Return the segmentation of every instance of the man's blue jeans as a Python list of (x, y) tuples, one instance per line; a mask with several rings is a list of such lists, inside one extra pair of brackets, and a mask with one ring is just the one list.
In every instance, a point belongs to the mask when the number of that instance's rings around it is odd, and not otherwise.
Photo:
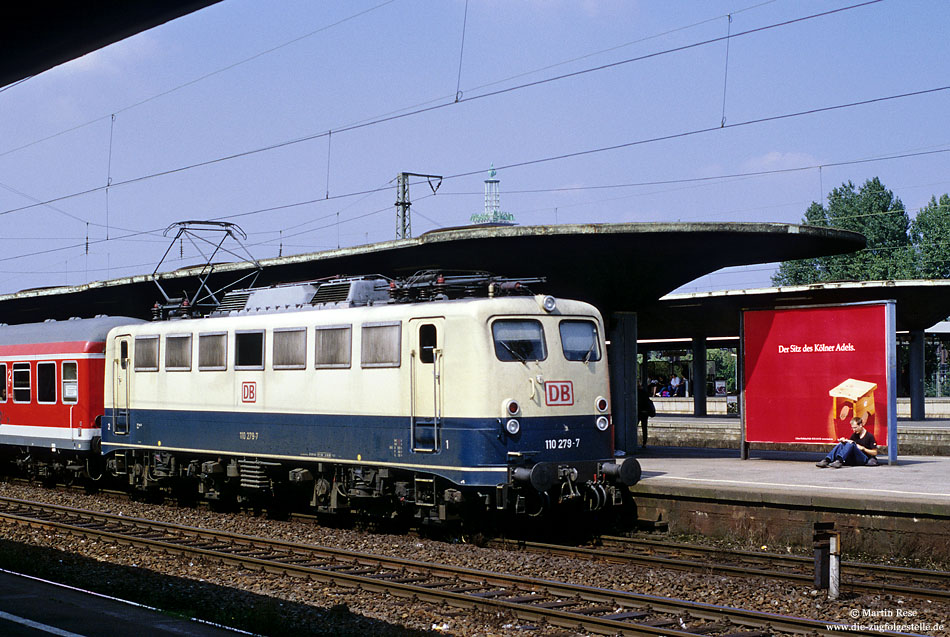
[(826, 457), (829, 463), (835, 460), (841, 460), (843, 464), (848, 465), (863, 466), (868, 464), (868, 457), (865, 453), (858, 449), (856, 443), (852, 441), (845, 442), (836, 444)]

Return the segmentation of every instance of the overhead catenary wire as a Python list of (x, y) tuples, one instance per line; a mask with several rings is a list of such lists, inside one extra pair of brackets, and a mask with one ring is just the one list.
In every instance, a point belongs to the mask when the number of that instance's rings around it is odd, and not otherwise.
[[(338, 127), (331, 128), (338, 134), (349, 132), (443, 109), (454, 105), (472, 102), (550, 83), (577, 77), (700, 47), (722, 42), (727, 36), (722, 36), (600, 65), (493, 91), (462, 98), (457, 101), (447, 102)], [(300, 137), (195, 163), (126, 180), (115, 185), (124, 185), (208, 166), (282, 148), (328, 136), (330, 131), (322, 131)], [(852, 10), (879, 3), (884, 0), (869, 0), (861, 3), (796, 18), (751, 29), (729, 36), (737, 38)], [(709, 128), (648, 140), (644, 140), (634, 143), (646, 143), (707, 132), (716, 128)], [(600, 150), (586, 151), (588, 153), (634, 145), (630, 143)], [(576, 153), (552, 158), (548, 160), (578, 156), (585, 153)], [(532, 161), (500, 167), (507, 168), (529, 165)], [(74, 194), (79, 195), (97, 191), (92, 189)], [(467, 176), (481, 171), (473, 171), (456, 176)], [(749, 121), (730, 126), (747, 125)], [(844, 108), (846, 104), (832, 108)], [(0, 212), (5, 214), (16, 210)]]

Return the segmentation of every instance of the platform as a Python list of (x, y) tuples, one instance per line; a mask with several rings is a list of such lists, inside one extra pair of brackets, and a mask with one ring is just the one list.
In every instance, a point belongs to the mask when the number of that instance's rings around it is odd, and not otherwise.
[(900, 456), (896, 465), (883, 464), (873, 467), (816, 468), (815, 463), (825, 455), (822, 451), (800, 452), (753, 450), (749, 460), (740, 460), (738, 449), (650, 447), (636, 456), (644, 472), (641, 481), (632, 488), (640, 520), (664, 522), (672, 532), (697, 533), (720, 537), (737, 536), (755, 538), (765, 545), (810, 545), (814, 522), (834, 521), (841, 532), (844, 548), (860, 546), (868, 554), (914, 556), (922, 552), (950, 562), (950, 456)]
[[(664, 447), (703, 447), (729, 449), (738, 449), (740, 438), (740, 421), (738, 415), (711, 415), (700, 417), (684, 414), (659, 413), (648, 420), (649, 443)], [(950, 456), (950, 418), (930, 418), (923, 420), (912, 420), (898, 417), (898, 455)], [(774, 445), (778, 449), (790, 451), (806, 451), (815, 447), (810, 445)], [(760, 448), (769, 447), (760, 444)]]
[(221, 637), (248, 634), (172, 616), (138, 605), (33, 578), (0, 571), (0, 634), (11, 637), (22, 636), (56, 635), (74, 637), (118, 637), (136, 634), (161, 637)]

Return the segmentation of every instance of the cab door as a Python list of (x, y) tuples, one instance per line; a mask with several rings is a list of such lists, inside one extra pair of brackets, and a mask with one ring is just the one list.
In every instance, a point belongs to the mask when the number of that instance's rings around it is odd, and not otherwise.
[(130, 410), (129, 406), (130, 400), (130, 384), (131, 362), (130, 358), (131, 336), (125, 335), (116, 337), (113, 365), (113, 433), (117, 435), (129, 434)]
[(411, 447), (413, 452), (426, 453), (434, 453), (440, 450), (441, 442), (442, 408), (444, 318), (413, 319), (409, 321), (410, 355), (410, 423)]

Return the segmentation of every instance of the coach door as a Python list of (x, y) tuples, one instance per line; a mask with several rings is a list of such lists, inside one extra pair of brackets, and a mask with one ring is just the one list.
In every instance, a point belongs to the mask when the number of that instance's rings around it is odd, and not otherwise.
[(113, 362), (113, 433), (119, 435), (128, 434), (130, 417), (129, 410), (131, 361), (130, 356), (131, 337), (127, 335), (116, 337), (114, 354), (115, 358)]
[(410, 343), (410, 367), (411, 403), (410, 407), (411, 447), (414, 452), (432, 453), (439, 451), (441, 443), (442, 405), (444, 319), (439, 318), (413, 319), (409, 321)]

